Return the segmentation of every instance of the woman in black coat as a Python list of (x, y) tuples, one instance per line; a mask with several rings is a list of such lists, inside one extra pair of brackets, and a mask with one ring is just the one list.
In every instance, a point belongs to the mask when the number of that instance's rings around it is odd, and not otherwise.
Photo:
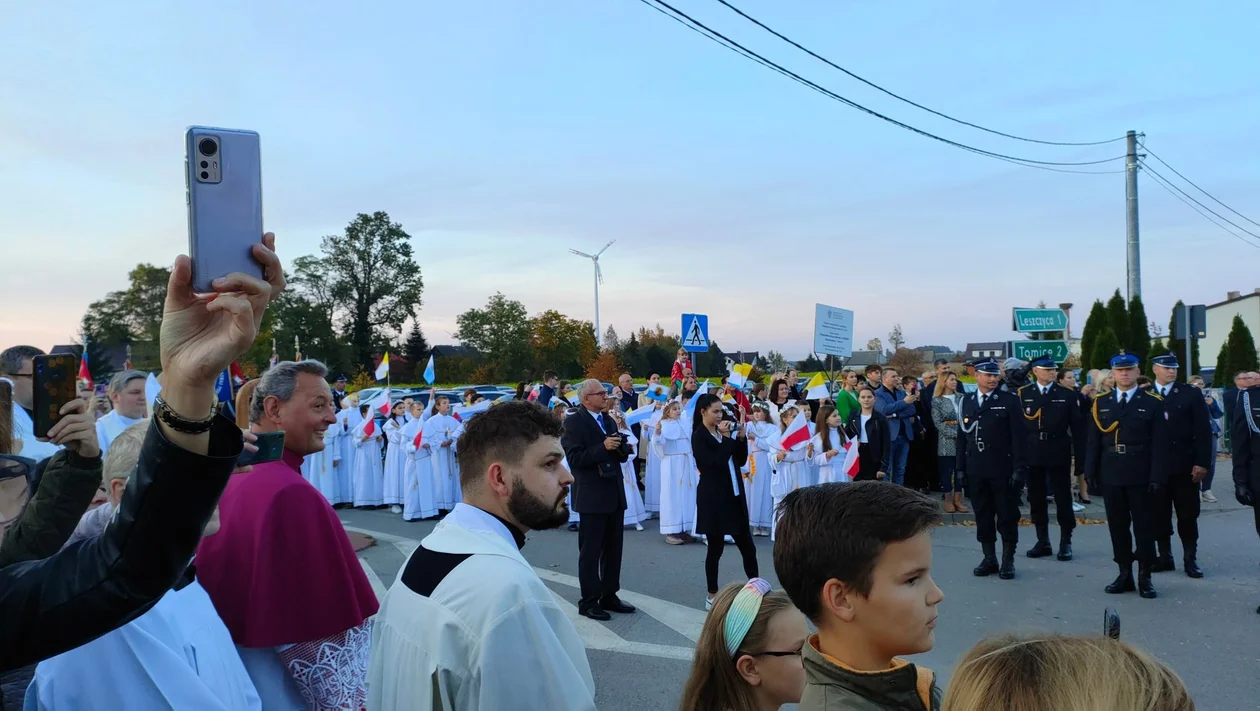
[(889, 425), (885, 417), (874, 410), (875, 396), (873, 390), (867, 386), (861, 386), (858, 395), (860, 410), (851, 413), (845, 427), (846, 437), (860, 442), (859, 453), (859, 471), (854, 480), (886, 480), (891, 450)]
[(723, 418), (723, 404), (717, 396), (707, 393), (700, 396), (695, 406), (692, 440), (693, 455), (700, 475), (696, 491), (697, 501), (696, 533), (706, 535), (708, 547), (705, 563), (707, 585), (706, 610), (711, 608), (714, 597), (719, 590), (718, 579), (719, 564), (724, 546), (724, 536), (732, 537), (741, 553), (747, 578), (759, 577), (756, 550), (750, 530), (746, 497), (742, 477), (739, 472), (748, 459), (748, 446), (740, 423)]

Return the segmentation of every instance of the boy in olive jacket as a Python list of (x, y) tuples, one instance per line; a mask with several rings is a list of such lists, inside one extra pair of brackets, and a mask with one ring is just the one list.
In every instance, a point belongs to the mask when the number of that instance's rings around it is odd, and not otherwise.
[(940, 522), (939, 502), (910, 489), (878, 480), (808, 486), (790, 493), (781, 503), (774, 550), (775, 570), (792, 601), (818, 628), (803, 649), (806, 685), (799, 707), (802, 711), (939, 711), (942, 697), (933, 672), (897, 657), (932, 650), (938, 605), (944, 596), (930, 576), (932, 549), (929, 529)]

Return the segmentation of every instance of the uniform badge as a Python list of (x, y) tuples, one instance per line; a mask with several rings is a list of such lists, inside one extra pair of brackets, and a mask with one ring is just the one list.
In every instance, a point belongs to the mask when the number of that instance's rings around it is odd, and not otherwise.
[(1164, 413), (1164, 416), (1165, 420), (1169, 420), (1170, 418), (1169, 414), (1166, 410)]
[(970, 418), (966, 417), (964, 417), (963, 422), (965, 424), (969, 424), (970, 420)]
[(1028, 407), (1027, 409), (1027, 413), (1030, 414), (1032, 414), (1032, 407)]

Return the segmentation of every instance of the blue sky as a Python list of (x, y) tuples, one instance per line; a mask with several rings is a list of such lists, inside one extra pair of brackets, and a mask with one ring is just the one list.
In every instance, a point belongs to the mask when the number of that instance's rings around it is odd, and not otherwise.
[[(919, 137), (852, 110), (723, 49), (634, 0), (470, 0), (458, 3), (192, 2), (24, 3), (6, 7), (0, 44), (0, 235), (10, 268), (0, 287), (2, 341), (48, 346), (72, 336), (86, 304), (126, 282), (126, 272), (139, 261), (168, 263), (186, 247), (182, 131), (189, 123), (255, 129), (263, 136), (265, 219), (285, 259), (317, 250), (320, 236), (342, 230), (356, 212), (387, 211), (411, 233), (426, 285), (421, 321), (431, 342), (450, 342), (456, 315), (500, 290), (535, 313), (552, 307), (589, 320), (593, 312), (591, 267), (566, 249), (592, 250), (616, 238), (605, 258), (600, 320), (625, 332), (655, 322), (677, 331), (680, 312), (708, 312), (713, 336), (726, 350), (779, 349), (800, 358), (810, 346), (815, 301), (854, 309), (858, 344), (900, 322), (910, 345), (1006, 339), (1012, 305), (1088, 303), (1124, 284), (1124, 176), (1054, 174), (982, 158)], [(1228, 204), (1260, 221), (1260, 152), (1253, 133), (1260, 102), (1260, 69), (1253, 46), (1260, 9), (1247, 3), (1073, 2), (1049, 4), (736, 0), (735, 5), (853, 71), (935, 109), (1012, 133), (1054, 140), (1096, 140), (1143, 130), (1151, 149)], [(1161, 324), (1176, 298), (1207, 304), (1260, 285), (1260, 253), (1217, 229), (1142, 176), (1143, 299)], [(1123, 143), (1091, 148), (1056, 148), (1017, 143), (957, 126), (882, 96), (764, 33), (712, 0), (670, 0), (672, 4), (830, 89), (912, 124), (986, 149), (1046, 160), (1088, 160), (1121, 154)]]

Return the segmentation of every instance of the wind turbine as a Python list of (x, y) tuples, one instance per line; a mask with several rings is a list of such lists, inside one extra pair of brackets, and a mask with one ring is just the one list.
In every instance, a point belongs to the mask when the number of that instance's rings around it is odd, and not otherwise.
[(592, 260), (594, 267), (595, 284), (594, 282), (595, 310), (594, 322), (596, 334), (597, 347), (602, 346), (602, 332), (600, 331), (599, 310), (599, 286), (603, 281), (602, 272), (599, 263), (599, 258), (615, 241), (615, 239), (610, 241), (594, 255), (585, 253), (574, 249), (569, 250), (572, 254)]

